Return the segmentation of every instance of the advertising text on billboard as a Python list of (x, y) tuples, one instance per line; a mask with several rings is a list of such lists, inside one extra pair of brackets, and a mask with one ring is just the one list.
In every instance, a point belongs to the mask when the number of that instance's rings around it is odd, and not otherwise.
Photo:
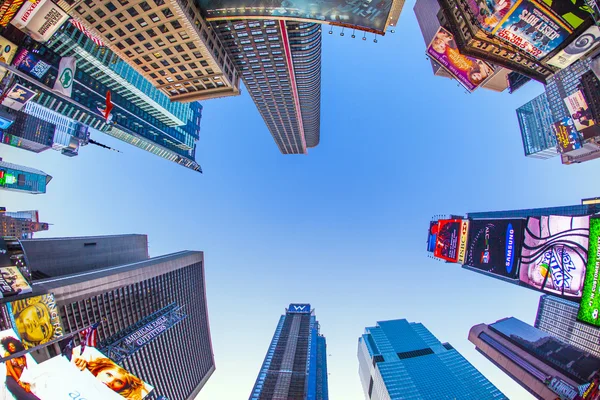
[(595, 120), (582, 91), (580, 90), (565, 98), (564, 100), (569, 113), (573, 120), (575, 125), (575, 129), (581, 133), (584, 139), (590, 139), (600, 134), (600, 127)]
[(458, 257), (457, 262), (460, 264), (464, 264), (466, 259), (467, 251), (467, 243), (470, 223), (469, 220), (462, 220), (461, 224), (461, 228), (459, 244)]
[(19, 52), (15, 58), (13, 65), (17, 67), (20, 70), (38, 78), (43, 79), (44, 75), (51, 69), (51, 65), (43, 61), (35, 54), (30, 52), (26, 49), (22, 48)]
[(461, 219), (451, 219), (449, 220), (439, 220), (437, 225), (434, 229), (437, 236), (436, 244), (434, 252), (434, 256), (450, 262), (456, 263), (458, 259), (458, 252), (459, 238), (461, 230)]
[(579, 134), (575, 128), (573, 120), (569, 117), (565, 117), (560, 121), (553, 124), (553, 130), (557, 140), (558, 147), (559, 153), (565, 153), (582, 148), (581, 140), (580, 139)]
[(589, 234), (589, 216), (574, 217), (550, 215), (552, 216), (531, 217), (527, 220), (521, 257), (520, 280), (523, 285), (542, 291), (567, 297), (576, 301), (581, 297), (586, 270)]
[(600, 274), (600, 219), (594, 218), (590, 218), (590, 225), (588, 259), (587, 266), (582, 297), (578, 314), (578, 320), (600, 327), (600, 284), (599, 280)]
[(28, 349), (60, 337), (63, 333), (59, 312), (53, 294), (46, 294), (38, 296), (16, 300), (8, 304), (8, 310), (10, 314), (13, 326), (27, 350)]
[(60, 27), (68, 19), (68, 15), (57, 5), (50, 0), (30, 0), (30, 2), (25, 3), (11, 24), (24, 31), (30, 35), (35, 40), (39, 42), (46, 42)]
[(427, 49), (427, 54), (436, 61), (456, 79), (466, 89), (471, 92), (478, 87), (494, 74), (494, 68), (489, 64), (477, 59), (463, 55), (459, 51), (453, 36), (451, 33), (441, 26)]

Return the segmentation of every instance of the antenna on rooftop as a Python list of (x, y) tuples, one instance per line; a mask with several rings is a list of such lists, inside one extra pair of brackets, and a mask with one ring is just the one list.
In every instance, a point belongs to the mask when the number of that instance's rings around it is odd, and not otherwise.
[(114, 151), (119, 153), (123, 153), (122, 152), (116, 149), (114, 149), (110, 147), (95, 141), (89, 138), (88, 143), (93, 144), (100, 147)]

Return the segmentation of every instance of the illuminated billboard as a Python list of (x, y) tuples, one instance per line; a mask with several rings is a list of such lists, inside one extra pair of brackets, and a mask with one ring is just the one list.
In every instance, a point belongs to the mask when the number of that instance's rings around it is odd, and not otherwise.
[(35, 40), (39, 42), (46, 42), (60, 27), (68, 18), (68, 14), (64, 12), (61, 8), (50, 0), (31, 0), (24, 4), (19, 12), (11, 22), (12, 25), (25, 32)]
[(306, 0), (220, 0), (200, 0), (200, 6), (206, 12), (207, 20), (246, 19), (279, 19), (304, 20), (321, 24), (333, 24), (375, 33), (383, 34), (386, 28), (393, 0), (323, 0), (318, 2)]
[(32, 291), (31, 287), (20, 271), (16, 266), (0, 267), (0, 298), (5, 297), (14, 296), (14, 295), (31, 293)]
[(8, 92), (6, 96), (2, 102), (2, 104), (8, 107), (18, 111), (22, 109), (28, 101), (32, 100), (38, 93), (20, 84), (16, 83)]
[(575, 128), (573, 120), (569, 117), (565, 117), (560, 121), (553, 124), (553, 130), (557, 140), (558, 147), (559, 153), (568, 153), (574, 150), (582, 148), (581, 140), (580, 139), (579, 134)]
[(600, 135), (600, 127), (594, 119), (591, 111), (587, 103), (583, 92), (579, 90), (564, 99), (565, 103), (570, 115), (574, 121), (575, 129), (581, 133), (584, 139), (589, 139), (594, 137)]
[(288, 313), (309, 313), (311, 312), (311, 308), (310, 304), (290, 304), (288, 308)]
[(518, 273), (519, 259), (524, 227), (524, 220), (516, 219), (500, 219), (496, 220), (472, 220), (470, 223), (470, 233), (468, 241), (467, 254), (465, 264), (474, 268), (507, 278), (514, 279), (518, 279)]
[(532, 0), (519, 0), (511, 10), (496, 27), (493, 32), (496, 36), (513, 45), (521, 49), (525, 52), (538, 59), (541, 59), (558, 47), (573, 32), (570, 28), (552, 13), (538, 3)]
[(467, 241), (469, 236), (470, 220), (462, 220), (461, 225), (461, 229), (459, 242), (459, 246), (457, 262), (461, 264), (465, 264), (467, 253)]
[(12, 324), (26, 348), (28, 349), (61, 337), (63, 333), (59, 312), (53, 294), (46, 294), (18, 300), (8, 303), (8, 309), (11, 319)]
[(452, 34), (441, 26), (427, 48), (427, 54), (436, 61), (462, 85), (466, 89), (471, 92), (478, 87), (494, 74), (494, 68), (489, 64), (477, 59), (460, 54)]
[(0, 8), (0, 26), (4, 27), (8, 25), (25, 2), (24, 0), (5, 0)]
[[(12, 400), (31, 399), (30, 395), (31, 385), (25, 379), (32, 368), (37, 364), (31, 355), (28, 353), (23, 356), (15, 358), (5, 363), (0, 363), (0, 380), (2, 380), (2, 388), (0, 388), (0, 397), (4, 400)], [(2, 357), (7, 357), (13, 354), (23, 351), (24, 347), (17, 335), (11, 328), (0, 332), (0, 349), (2, 352)]]
[(548, 64), (562, 69), (572, 64), (579, 59), (585, 54), (600, 44), (600, 27), (593, 25), (553, 57), (546, 63)]
[(600, 287), (599, 283), (600, 265), (600, 219), (596, 218), (590, 218), (588, 259), (583, 291), (579, 310), (577, 318), (581, 321), (600, 327)]
[(435, 247), (437, 236), (438, 235), (432, 231), (438, 232), (437, 231), (437, 221), (431, 221), (430, 224), (428, 233), (427, 246), (427, 251), (431, 253), (435, 252)]
[(581, 297), (586, 271), (588, 248), (590, 218), (586, 216), (573, 217), (551, 215), (553, 216), (532, 217), (528, 218), (524, 236), (524, 241), (521, 253), (520, 282), (525, 286), (548, 293), (564, 296), (576, 301)]
[(51, 65), (42, 60), (35, 54), (30, 52), (26, 49), (22, 48), (19, 52), (15, 57), (13, 65), (21, 71), (25, 72), (42, 80), (44, 76), (50, 69)]
[(439, 220), (436, 226), (432, 230), (437, 235), (435, 248), (434, 251), (434, 256), (450, 262), (456, 263), (458, 260), (458, 249), (460, 237), (462, 219), (452, 219), (448, 220)]

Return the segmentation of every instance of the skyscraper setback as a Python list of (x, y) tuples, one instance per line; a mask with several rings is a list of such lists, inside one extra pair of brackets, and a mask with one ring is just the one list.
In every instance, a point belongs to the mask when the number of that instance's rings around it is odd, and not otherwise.
[(310, 305), (294, 303), (287, 308), (285, 315), (281, 316), (262, 366), (251, 394), (248, 400), (328, 400), (328, 392), (325, 337), (319, 334), (319, 324)]
[(0, 237), (5, 236), (15, 237), (18, 239), (30, 239), (33, 237), (33, 233), (48, 230), (48, 223), (40, 222), (38, 211), (30, 211), (8, 212), (0, 208)]
[(374, 327), (367, 327), (358, 342), (359, 374), (366, 399), (427, 399), (498, 400), (507, 398), (455, 349), (448, 343), (441, 343), (422, 323), (411, 323), (404, 319), (380, 322)]

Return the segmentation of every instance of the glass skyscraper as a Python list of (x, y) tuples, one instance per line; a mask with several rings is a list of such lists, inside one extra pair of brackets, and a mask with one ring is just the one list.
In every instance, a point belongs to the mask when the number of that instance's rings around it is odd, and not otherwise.
[(422, 323), (411, 323), (404, 319), (396, 320), (377, 322), (376, 326), (366, 328), (358, 343), (359, 373), (366, 399), (388, 400), (401, 399), (437, 400), (442, 399), (480, 400), (491, 399), (508, 399), (457, 351), (448, 343), (441, 343)]
[(328, 391), (326, 357), (326, 342), (325, 337), (319, 334), (319, 324), (309, 304), (290, 304), (285, 314), (280, 317), (279, 322), (249, 399), (254, 400), (329, 400)]
[(535, 327), (565, 342), (581, 349), (595, 356), (600, 358), (600, 329), (577, 321), (577, 316), (579, 308), (579, 304), (568, 300), (548, 295), (544, 295), (540, 297), (535, 323)]
[(600, 204), (579, 204), (577, 205), (561, 206), (530, 209), (495, 211), (477, 212), (467, 213), (467, 218), (478, 219), (514, 218), (540, 217), (546, 215), (582, 216), (594, 214), (600, 212)]
[(550, 158), (558, 155), (556, 137), (553, 131), (552, 125), (555, 120), (552, 114), (546, 93), (542, 94), (520, 107), (516, 111), (521, 133), (525, 155), (528, 157), (544, 159)]

